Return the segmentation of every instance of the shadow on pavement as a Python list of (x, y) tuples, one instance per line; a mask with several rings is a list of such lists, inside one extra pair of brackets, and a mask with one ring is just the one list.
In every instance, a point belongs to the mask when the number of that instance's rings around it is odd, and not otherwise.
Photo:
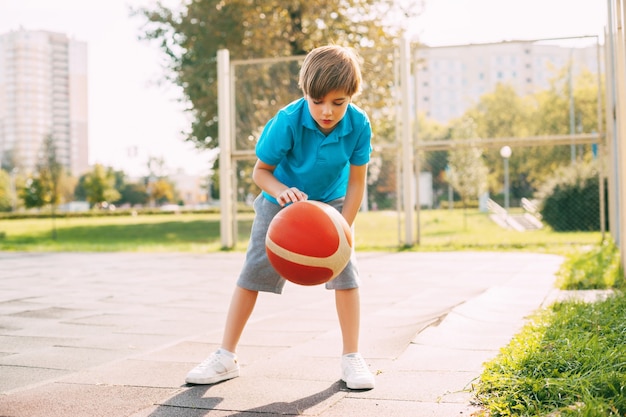
[[(210, 415), (212, 412), (219, 411), (221, 415), (232, 417), (252, 417), (258, 415), (303, 415), (304, 411), (325, 401), (345, 389), (345, 383), (339, 380), (335, 382), (324, 390), (306, 397), (290, 402), (276, 402), (245, 410), (235, 411), (217, 407), (224, 399), (220, 397), (204, 397), (211, 386), (193, 386), (181, 393), (171, 398), (146, 417), (202, 417)], [(224, 414), (232, 411), (234, 414)]]

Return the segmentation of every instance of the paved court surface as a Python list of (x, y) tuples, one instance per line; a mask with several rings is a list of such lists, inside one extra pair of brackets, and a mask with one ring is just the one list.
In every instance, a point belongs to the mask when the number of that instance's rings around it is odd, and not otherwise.
[(481, 372), (483, 363), (493, 357), (525, 323), (525, 318), (553, 296), (554, 275), (563, 259), (554, 255), (519, 253), (366, 253), (358, 255), (362, 278), (362, 330), (361, 351), (378, 380), (375, 390), (351, 392), (339, 378), (340, 333), (336, 319), (333, 293), (320, 287), (301, 287), (288, 283), (283, 295), (261, 294), (238, 351), (242, 366), (241, 377), (212, 386), (187, 386), (184, 382), (185, 373), (219, 345), (228, 302), (244, 255), (239, 253), (195, 254), (75, 253), (0, 253), (0, 417), (199, 417), (203, 416), (260, 417), (290, 415), (330, 417), (407, 416), (468, 416), (478, 409), (472, 405), (472, 385)]

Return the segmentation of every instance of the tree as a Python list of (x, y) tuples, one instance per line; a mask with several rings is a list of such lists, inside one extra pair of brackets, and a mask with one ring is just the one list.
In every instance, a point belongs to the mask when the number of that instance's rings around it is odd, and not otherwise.
[(43, 145), (43, 155), (37, 166), (38, 176), (44, 190), (44, 198), (46, 203), (51, 205), (53, 212), (61, 199), (61, 189), (60, 182), (64, 169), (62, 165), (58, 160), (56, 143), (52, 135), (48, 135), (44, 140)]
[[(381, 17), (389, 14), (391, 10), (403, 13), (407, 19), (416, 12), (413, 2), (402, 2), (402, 10), (395, 1), (346, 0), (337, 2), (332, 0), (290, 1), (268, 0), (264, 1), (234, 0), (226, 2), (219, 0), (198, 0), (176, 10), (171, 10), (159, 3), (153, 8), (138, 8), (132, 12), (142, 17), (145, 23), (141, 38), (148, 41), (156, 41), (164, 53), (168, 80), (181, 87), (192, 117), (192, 123), (186, 139), (203, 148), (215, 148), (217, 144), (217, 81), (216, 54), (219, 49), (228, 48), (232, 59), (242, 59), (268, 57), (300, 56), (317, 46), (330, 42), (353, 46), (360, 49), (371, 47), (384, 48), (391, 45), (391, 38), (382, 23)], [(245, 67), (236, 78), (251, 81), (237, 90), (237, 101), (240, 105), (242, 118), (236, 125), (242, 126), (244, 140), (268, 120), (267, 116), (299, 94), (297, 84), (297, 61), (280, 68)], [(265, 97), (249, 100), (250, 86), (266, 91)], [(388, 84), (383, 84), (380, 93), (388, 94)], [(379, 73), (389, 79), (393, 71)], [(398, 22), (387, 22), (392, 25)]]
[(56, 226), (55, 219), (57, 206), (65, 194), (62, 182), (65, 178), (64, 173), (64, 168), (58, 160), (55, 140), (52, 135), (48, 135), (43, 139), (41, 156), (36, 166), (36, 173), (34, 177), (29, 179), (21, 193), (21, 195), (27, 208), (38, 208), (50, 205), (53, 224), (52, 231), (52, 238), (56, 240)]
[(109, 203), (118, 200), (121, 194), (115, 189), (115, 171), (111, 168), (106, 168), (100, 164), (96, 164), (93, 169), (93, 170), (84, 175), (82, 183), (86, 200), (93, 206), (101, 205), (104, 203)]
[[(470, 145), (468, 146), (461, 146), (449, 152), (448, 161), (449, 167), (447, 177), (448, 181), (461, 197), (465, 209), (470, 199), (474, 198), (478, 199), (479, 195), (487, 190), (487, 182), (488, 170), (482, 158), (482, 150), (475, 146)], [(476, 138), (476, 125), (472, 119), (468, 118), (464, 118), (453, 128), (452, 137), (456, 139), (471, 139)]]
[(157, 204), (160, 205), (166, 203), (175, 201), (175, 190), (172, 184), (166, 178), (161, 178), (153, 182), (152, 182), (149, 188), (149, 198)]
[(163, 158), (155, 157), (152, 156), (148, 158), (147, 164), (149, 175), (145, 177), (146, 191), (147, 192), (150, 205), (159, 204), (157, 205), (175, 201), (176, 197), (176, 191), (174, 186), (167, 178), (167, 171), (165, 166), (165, 162)]
[(132, 206), (139, 205), (146, 205), (149, 201), (149, 197), (146, 188), (145, 184), (141, 183), (125, 183), (123, 187), (120, 192), (121, 196), (119, 200), (116, 201), (116, 204), (128, 204)]
[(44, 195), (45, 193), (43, 185), (39, 178), (27, 178), (24, 188), (22, 188), (20, 192), (20, 196), (23, 200), (26, 208), (39, 208), (44, 206), (46, 202)]
[(464, 146), (450, 151), (448, 160), (449, 168), (447, 179), (460, 196), (464, 207), (467, 207), (469, 201), (474, 198), (478, 199), (479, 195), (487, 190), (486, 182), (488, 170), (482, 158), (482, 153), (481, 149), (475, 146)]
[(0, 212), (11, 211), (13, 204), (13, 196), (12, 181), (9, 173), (2, 169), (0, 169)]
[[(476, 137), (487, 138), (499, 138), (526, 137), (532, 135), (531, 121), (535, 114), (535, 108), (533, 100), (529, 97), (525, 98), (519, 96), (511, 85), (505, 84), (498, 84), (493, 92), (484, 94), (476, 105), (467, 111), (464, 117), (470, 117), (476, 123)], [(513, 195), (524, 194), (528, 195), (532, 192), (528, 183), (528, 171), (520, 165), (528, 162), (529, 156), (533, 151), (528, 148), (514, 147), (514, 157), (509, 160), (511, 172), (515, 174), (511, 176), (510, 190)], [(489, 180), (489, 188), (493, 191), (502, 185), (503, 169), (498, 147), (486, 150), (483, 157), (487, 166), (493, 167)]]

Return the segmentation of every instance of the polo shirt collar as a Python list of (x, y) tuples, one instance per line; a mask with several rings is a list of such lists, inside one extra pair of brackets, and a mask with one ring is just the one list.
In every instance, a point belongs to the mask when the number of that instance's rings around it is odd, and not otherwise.
[[(347, 136), (352, 131), (352, 127), (350, 111), (350, 107), (349, 106), (343, 118), (331, 133), (326, 137), (328, 142), (333, 142), (338, 141), (340, 137)], [(313, 118), (308, 109), (308, 106), (305, 100), (303, 107), (303, 126), (309, 129), (317, 131), (322, 133)]]

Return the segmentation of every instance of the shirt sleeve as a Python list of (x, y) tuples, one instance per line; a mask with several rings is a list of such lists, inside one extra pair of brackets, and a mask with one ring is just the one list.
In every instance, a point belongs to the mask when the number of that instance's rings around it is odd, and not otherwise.
[(356, 145), (351, 157), (350, 158), (350, 165), (360, 166), (366, 164), (370, 161), (370, 156), (372, 151), (371, 140), (372, 132), (370, 123), (367, 117), (364, 114), (363, 123), (357, 129)]
[(288, 117), (284, 112), (280, 111), (265, 126), (259, 138), (255, 148), (256, 156), (264, 163), (275, 166), (283, 159), (285, 155), (293, 146), (294, 137), (292, 128), (288, 122)]

